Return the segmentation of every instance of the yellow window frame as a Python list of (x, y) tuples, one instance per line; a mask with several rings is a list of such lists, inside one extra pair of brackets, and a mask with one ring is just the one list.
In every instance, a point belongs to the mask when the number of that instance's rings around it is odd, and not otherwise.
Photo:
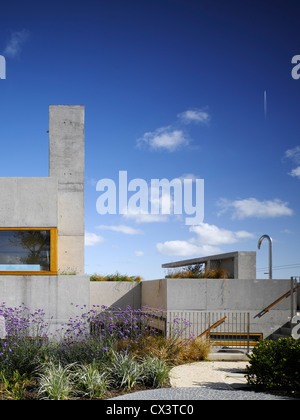
[(36, 231), (40, 230), (45, 231), (50, 231), (50, 270), (48, 271), (0, 271), (0, 275), (57, 275), (58, 271), (57, 254), (57, 236), (58, 238), (57, 228), (53, 227), (37, 227), (33, 228), (25, 227), (20, 228), (12, 227), (7, 228), (0, 228), (0, 231)]

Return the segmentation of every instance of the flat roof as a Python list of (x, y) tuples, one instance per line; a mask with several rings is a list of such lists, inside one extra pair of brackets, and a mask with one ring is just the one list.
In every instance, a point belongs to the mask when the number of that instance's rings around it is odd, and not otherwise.
[(210, 261), (226, 259), (238, 257), (240, 255), (257, 253), (254, 251), (238, 251), (234, 252), (226, 253), (213, 255), (211, 256), (201, 257), (190, 259), (173, 262), (164, 264), (162, 264), (162, 268), (170, 268), (181, 267), (189, 265), (205, 263), (205, 262)]

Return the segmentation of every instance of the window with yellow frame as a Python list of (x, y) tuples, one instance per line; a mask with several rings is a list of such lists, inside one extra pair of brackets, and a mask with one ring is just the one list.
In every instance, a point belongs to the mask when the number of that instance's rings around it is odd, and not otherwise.
[(0, 228), (0, 274), (30, 274), (34, 275), (53, 274), (57, 274), (57, 228)]

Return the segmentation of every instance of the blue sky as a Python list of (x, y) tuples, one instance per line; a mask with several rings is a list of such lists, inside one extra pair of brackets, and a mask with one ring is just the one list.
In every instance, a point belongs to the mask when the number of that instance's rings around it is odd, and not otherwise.
[[(86, 157), (85, 220), (87, 239), (85, 259), (87, 273), (121, 273), (141, 275), (146, 279), (160, 278), (167, 273), (160, 267), (163, 263), (221, 252), (242, 251), (257, 251), (257, 278), (267, 278), (268, 244), (263, 242), (261, 250), (256, 250), (259, 236), (267, 234), (273, 238), (273, 278), (286, 278), (300, 274), (300, 228), (299, 223), (300, 191), (300, 80), (292, 78), (292, 58), (300, 53), (299, 38), (300, 4), (295, 0), (242, 1), (230, 0), (115, 0), (46, 2), (14, 0), (0, 6), (0, 54), (6, 57), (6, 79), (0, 80), (0, 176), (48, 176), (48, 105), (53, 104), (83, 104), (86, 112)], [(152, 179), (196, 178), (204, 180), (204, 221), (196, 226), (185, 225), (185, 218), (173, 214), (150, 217), (97, 214), (96, 205), (100, 192), (95, 189), (99, 179), (110, 178), (118, 184), (119, 171), (127, 171), (129, 181), (140, 177), (149, 184)]]

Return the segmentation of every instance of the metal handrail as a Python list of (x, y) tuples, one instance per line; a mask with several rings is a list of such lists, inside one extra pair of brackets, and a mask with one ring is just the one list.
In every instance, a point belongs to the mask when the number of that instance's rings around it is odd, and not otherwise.
[(293, 292), (294, 293), (299, 287), (299, 285), (295, 287), (294, 286), (293, 290), (291, 290), (286, 293), (279, 298), (267, 307), (262, 310), (261, 313), (268, 312), (269, 308), (270, 309), (282, 300), (287, 297)]
[(200, 338), (204, 336), (206, 334), (210, 332), (210, 330), (214, 329), (215, 328), (223, 322), (224, 322), (225, 319), (227, 319), (227, 316), (224, 316), (224, 317), (216, 322), (212, 325), (207, 328), (209, 329), (207, 329), (197, 337)]

